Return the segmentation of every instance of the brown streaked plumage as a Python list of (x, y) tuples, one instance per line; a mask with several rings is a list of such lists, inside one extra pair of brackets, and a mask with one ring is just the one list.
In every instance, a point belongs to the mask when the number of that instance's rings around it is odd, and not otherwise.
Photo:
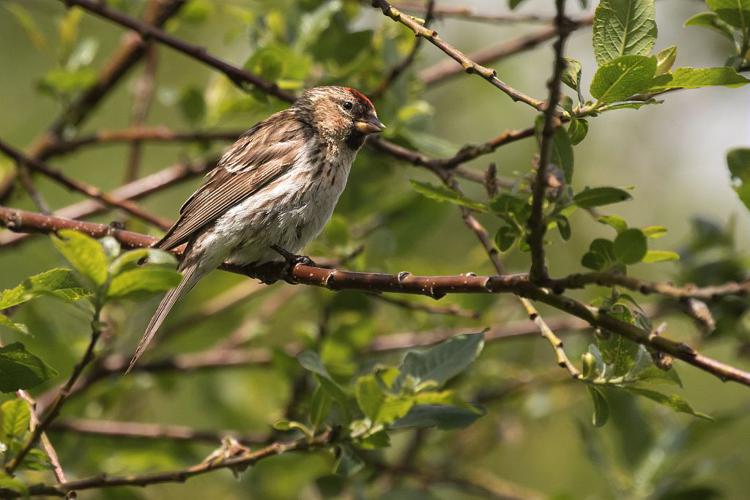
[(276, 113), (248, 130), (224, 154), (213, 171), (208, 174), (204, 183), (182, 206), (179, 219), (154, 246), (163, 249), (172, 249), (182, 244), (187, 244), (180, 268), (184, 277), (179, 285), (166, 294), (150, 321), (130, 363), (129, 371), (141, 356), (174, 305), (204, 275), (226, 261), (242, 265), (255, 264), (281, 259), (271, 247), (275, 245), (295, 254), (318, 234), (328, 220), (345, 185), (351, 164), (367, 135), (379, 132), (384, 128), (368, 98), (356, 90), (343, 87), (316, 87), (305, 92), (289, 109)]

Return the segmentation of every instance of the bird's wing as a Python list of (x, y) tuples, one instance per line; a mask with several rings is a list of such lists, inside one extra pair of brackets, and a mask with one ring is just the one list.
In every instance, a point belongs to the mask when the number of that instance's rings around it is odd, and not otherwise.
[(251, 196), (288, 171), (305, 149), (305, 145), (309, 140), (307, 125), (295, 119), (290, 110), (277, 114), (258, 124), (240, 137), (236, 143), (226, 151), (215, 168), (206, 177), (206, 181), (185, 203), (180, 210), (180, 218), (154, 246), (163, 249), (172, 249), (190, 240), (196, 233), (215, 220), (232, 207)]

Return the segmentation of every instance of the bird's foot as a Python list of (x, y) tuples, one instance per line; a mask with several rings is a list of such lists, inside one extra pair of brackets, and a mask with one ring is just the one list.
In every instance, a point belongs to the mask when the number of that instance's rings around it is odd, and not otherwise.
[(310, 257), (296, 254), (290, 252), (278, 245), (272, 245), (271, 248), (282, 256), (286, 262), (286, 267), (284, 275), (284, 280), (291, 284), (297, 284), (297, 282), (293, 276), (293, 271), (298, 264), (310, 266), (316, 266), (316, 264)]

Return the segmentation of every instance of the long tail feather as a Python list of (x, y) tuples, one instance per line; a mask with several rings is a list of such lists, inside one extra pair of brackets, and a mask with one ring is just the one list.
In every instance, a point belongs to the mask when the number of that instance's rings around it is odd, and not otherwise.
[(145, 351), (176, 302), (191, 289), (203, 273), (199, 271), (200, 267), (197, 262), (180, 270), (183, 275), (182, 281), (174, 288), (168, 292), (159, 304), (146, 329), (136, 349), (125, 373), (129, 373)]

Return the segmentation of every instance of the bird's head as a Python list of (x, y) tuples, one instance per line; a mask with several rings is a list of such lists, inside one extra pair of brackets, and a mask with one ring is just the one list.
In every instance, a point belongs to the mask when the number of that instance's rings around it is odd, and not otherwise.
[(333, 86), (324, 86), (310, 89), (304, 92), (294, 105), (301, 118), (315, 128), (324, 140), (335, 142), (343, 142), (353, 149), (357, 149), (363, 144), (365, 137), (371, 134), (380, 132), (386, 127), (378, 118), (372, 102), (362, 93), (352, 88)]

